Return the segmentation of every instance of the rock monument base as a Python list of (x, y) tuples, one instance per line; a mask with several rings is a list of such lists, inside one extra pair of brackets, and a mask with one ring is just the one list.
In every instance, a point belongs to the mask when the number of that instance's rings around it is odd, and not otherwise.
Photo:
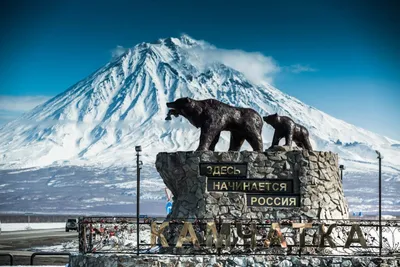
[(138, 266), (142, 267), (152, 266), (156, 267), (163, 266), (169, 267), (180, 266), (203, 266), (212, 267), (216, 266), (221, 267), (238, 267), (247, 266), (270, 267), (280, 267), (284, 266), (303, 267), (314, 267), (325, 266), (329, 267), (348, 266), (377, 266), (396, 267), (400, 265), (400, 260), (395, 257), (356, 257), (352, 256), (342, 257), (327, 257), (305, 256), (301, 257), (295, 256), (276, 256), (272, 255), (268, 256), (264, 255), (228, 256), (218, 256), (212, 255), (192, 256), (174, 255), (170, 256), (124, 255), (115, 255), (111, 254), (105, 255), (94, 254), (92, 255), (72, 255), (70, 259), (70, 267), (82, 267), (80, 266), (90, 267), (107, 266), (112, 267), (129, 267)]
[[(168, 216), (166, 220), (179, 219), (209, 219), (213, 218), (230, 219), (251, 219), (266, 220), (299, 218), (304, 219), (347, 219), (349, 215), (347, 202), (344, 197), (342, 185), (339, 174), (338, 157), (336, 153), (302, 150), (292, 150), (285, 147), (277, 146), (262, 153), (249, 151), (235, 152), (190, 152), (158, 153), (156, 161), (156, 167), (166, 185), (174, 195), (172, 211)], [(246, 181), (246, 179), (265, 179), (283, 182), (290, 181), (293, 193), (298, 196), (298, 206), (292, 207), (248, 206), (249, 194), (242, 192), (222, 192), (208, 191), (207, 184), (209, 178), (200, 174), (199, 163), (226, 164), (247, 164), (247, 172), (245, 177), (234, 181)]]

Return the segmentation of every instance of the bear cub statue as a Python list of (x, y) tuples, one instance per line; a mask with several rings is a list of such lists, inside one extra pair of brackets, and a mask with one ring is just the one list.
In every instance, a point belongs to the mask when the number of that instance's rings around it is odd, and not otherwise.
[(276, 113), (274, 114), (263, 117), (263, 120), (268, 124), (272, 126), (275, 130), (272, 143), (270, 148), (276, 145), (279, 145), (279, 141), (283, 138), (285, 138), (285, 146), (291, 147), (293, 141), (298, 147), (309, 150), (313, 150), (311, 144), (309, 140), (309, 133), (307, 129), (303, 126), (295, 123), (292, 119), (286, 116), (280, 116)]
[(169, 110), (166, 120), (171, 120), (171, 115), (177, 117), (180, 115), (184, 117), (193, 125), (201, 130), (199, 145), (196, 151), (214, 151), (222, 131), (230, 131), (231, 135), (229, 151), (239, 151), (242, 145), (246, 139), (254, 151), (262, 152), (263, 148), (262, 135), (261, 135), (263, 123), (262, 117), (253, 109), (247, 108), (234, 107), (214, 99), (196, 100), (187, 97), (180, 98), (172, 102), (166, 103)]

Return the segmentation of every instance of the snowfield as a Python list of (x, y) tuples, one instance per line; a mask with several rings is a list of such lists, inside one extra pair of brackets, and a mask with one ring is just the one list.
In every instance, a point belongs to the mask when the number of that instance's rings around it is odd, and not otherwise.
[[(139, 44), (58, 95), (12, 122), (0, 127), (0, 211), (18, 211), (68, 212), (129, 213), (134, 212), (135, 186), (135, 145), (142, 145), (142, 199), (148, 213), (157, 212), (164, 214), (165, 196), (163, 183), (155, 169), (154, 162), (158, 152), (189, 151), (196, 149), (200, 132), (183, 118), (175, 118), (171, 121), (164, 121), (167, 111), (166, 103), (185, 96), (197, 99), (215, 98), (230, 105), (253, 108), (263, 116), (272, 113), (289, 116), (309, 129), (312, 145), (315, 150), (339, 153), (340, 163), (346, 166), (343, 183), (351, 210), (375, 213), (377, 209), (378, 165), (375, 150), (379, 150), (383, 156), (383, 183), (384, 213), (393, 214), (400, 213), (400, 201), (396, 194), (400, 189), (400, 142), (341, 121), (280, 91), (266, 82), (255, 82), (228, 64), (204, 58), (205, 53), (200, 52), (214, 49), (212, 45), (183, 35), (179, 38), (168, 38), (149, 43)], [(264, 124), (263, 131), (264, 148), (268, 148), (272, 142), (273, 128)], [(229, 146), (229, 134), (224, 132), (215, 150), (224, 152)], [(252, 150), (246, 142), (241, 150)]]
[(0, 223), (0, 228), (2, 232), (15, 231), (32, 230), (53, 229), (64, 229), (65, 227), (65, 222), (61, 223), (12, 223)]

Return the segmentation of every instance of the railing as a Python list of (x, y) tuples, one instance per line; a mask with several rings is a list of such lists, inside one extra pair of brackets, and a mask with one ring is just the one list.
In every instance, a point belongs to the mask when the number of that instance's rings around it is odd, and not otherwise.
[(35, 257), (40, 255), (41, 256), (66, 256), (70, 257), (71, 255), (70, 253), (66, 252), (36, 252), (32, 254), (30, 258), (30, 265), (34, 265), (34, 259)]
[(8, 253), (0, 253), (0, 257), (8, 257), (9, 259), (10, 264), (8, 265), (12, 266), (14, 261), (14, 258), (12, 254)]
[[(137, 226), (135, 217), (116, 218), (112, 217), (85, 217), (79, 219), (79, 252), (84, 253), (124, 253), (196, 255), (201, 254), (214, 255), (232, 254), (261, 255), (323, 255), (346, 256), (350, 255), (367, 256), (400, 256), (400, 221), (385, 221), (379, 226), (379, 221), (371, 220), (316, 220), (305, 222), (299, 219), (291, 220), (282, 220), (278, 222), (246, 220), (226, 221), (210, 219), (196, 220), (177, 220), (166, 222), (146, 220), (139, 223), (140, 245), (138, 249), (136, 245)], [(382, 236), (378, 236), (380, 227), (382, 228)], [(379, 245), (382, 238), (382, 249)]]

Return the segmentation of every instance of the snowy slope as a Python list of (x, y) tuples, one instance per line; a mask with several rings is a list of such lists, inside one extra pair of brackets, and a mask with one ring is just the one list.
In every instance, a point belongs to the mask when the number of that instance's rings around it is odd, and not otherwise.
[[(162, 39), (153, 44), (143, 43), (138, 45), (56, 97), (39, 106), (19, 119), (3, 127), (0, 131), (0, 152), (1, 168), (42, 166), (54, 163), (114, 164), (125, 163), (125, 158), (134, 158), (134, 145), (141, 144), (149, 160), (154, 159), (154, 155), (160, 151), (189, 150), (196, 149), (199, 131), (183, 119), (175, 119), (171, 123), (164, 120), (167, 110), (165, 103), (180, 97), (187, 96), (197, 99), (216, 98), (226, 103), (238, 106), (255, 108), (262, 116), (275, 112), (292, 117), (310, 129), (313, 144), (316, 150), (330, 150), (340, 153), (341, 158), (365, 162), (376, 162), (374, 149), (378, 149), (388, 156), (385, 162), (393, 167), (399, 165), (399, 149), (392, 146), (400, 142), (370, 132), (336, 119), (285, 94), (266, 83), (257, 85), (252, 83), (242, 74), (220, 63), (210, 64), (204, 67), (199, 58), (193, 61), (192, 48), (205, 48), (207, 44), (184, 35), (179, 38)], [(272, 134), (272, 128), (264, 125), (265, 148), (269, 145)], [(217, 149), (226, 149), (229, 135), (225, 135), (225, 141), (218, 145)], [(339, 139), (342, 145), (334, 144)]]
[[(394, 186), (399, 186), (400, 160), (400, 142), (368, 131), (334, 118), (283, 93), (266, 82), (258, 83), (251, 82), (244, 74), (220, 62), (211, 62), (195, 51), (213, 48), (208, 44), (183, 35), (179, 38), (171, 38), (161, 39), (153, 43), (141, 43), (130, 49), (75, 85), (24, 115), (20, 118), (0, 128), (0, 169), (5, 170), (36, 167), (73, 166), (92, 166), (98, 168), (132, 166), (135, 156), (135, 145), (142, 145), (144, 161), (152, 171), (148, 176), (153, 178), (158, 176), (154, 169), (155, 155), (161, 151), (170, 151), (195, 150), (198, 144), (199, 130), (180, 117), (168, 122), (164, 120), (167, 113), (166, 102), (187, 96), (196, 99), (215, 98), (228, 104), (244, 107), (252, 107), (264, 116), (276, 112), (281, 115), (287, 115), (308, 128), (314, 150), (328, 150), (339, 153), (341, 162), (354, 172), (372, 172), (377, 170), (376, 148), (385, 156), (383, 171), (391, 175)], [(272, 127), (264, 125), (263, 132), (264, 148), (269, 147), (273, 133)], [(228, 148), (229, 134), (225, 132), (217, 146), (217, 150), (224, 150)], [(0, 185), (0, 194), (2, 187), (5, 193), (8, 185)], [(242, 149), (252, 149), (246, 142)]]

